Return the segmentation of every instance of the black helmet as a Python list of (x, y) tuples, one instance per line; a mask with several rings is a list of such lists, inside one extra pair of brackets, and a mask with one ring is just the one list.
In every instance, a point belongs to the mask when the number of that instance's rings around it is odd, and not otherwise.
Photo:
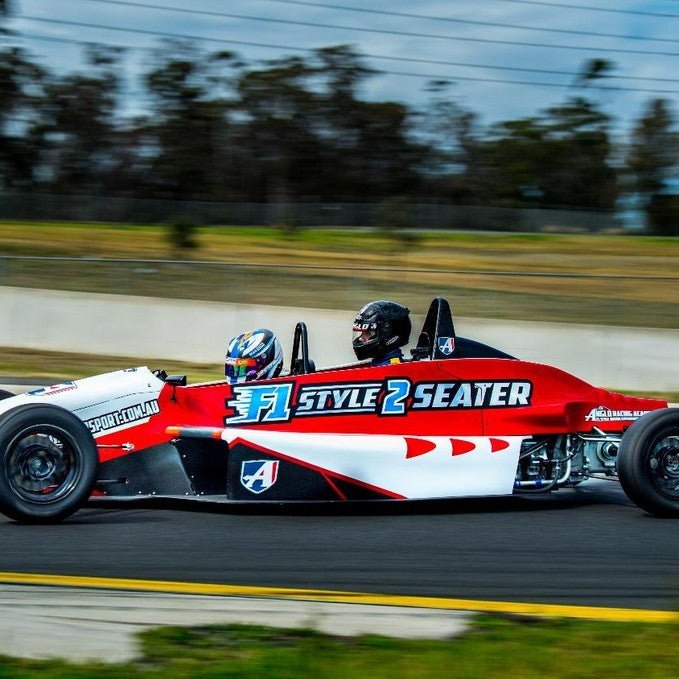
[(358, 359), (378, 358), (408, 343), (411, 330), (411, 324), (409, 316), (410, 310), (402, 305), (392, 301), (379, 300), (367, 304), (358, 312), (354, 322), (353, 331), (353, 348)]

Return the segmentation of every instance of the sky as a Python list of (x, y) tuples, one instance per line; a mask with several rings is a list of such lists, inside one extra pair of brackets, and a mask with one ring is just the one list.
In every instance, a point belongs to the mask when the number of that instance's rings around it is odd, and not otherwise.
[[(423, 108), (428, 100), (426, 85), (434, 77), (452, 80), (451, 95), (461, 104), (479, 114), (483, 124), (532, 115), (577, 93), (573, 87), (574, 75), (587, 59), (604, 58), (616, 62), (615, 75), (628, 77), (606, 81), (613, 86), (649, 91), (599, 91), (596, 95), (614, 119), (617, 132), (628, 131), (650, 97), (668, 98), (679, 115), (679, 0), (544, 0), (540, 2), (503, 0), (311, 0), (298, 4), (269, 0), (140, 0), (137, 5), (95, 0), (12, 0), (14, 17), (7, 24), (14, 34), (11, 39), (60, 73), (83, 67), (83, 47), (35, 37), (101, 42), (138, 48), (158, 46), (159, 38), (144, 34), (143, 30), (199, 37), (208, 50), (230, 49), (253, 64), (296, 53), (292, 50), (206, 41), (210, 38), (301, 48), (312, 48), (348, 43), (366, 56), (368, 66), (394, 72), (370, 77), (360, 94), (368, 100), (395, 100)], [(123, 62), (129, 85), (129, 107), (133, 112), (138, 105), (138, 78), (149, 58), (148, 52), (133, 50), (126, 52)], [(568, 74), (520, 72), (490, 67), (508, 67), (562, 71)], [(349, 8), (422, 15), (432, 19), (353, 11)], [(385, 60), (381, 57), (453, 62), (458, 65)], [(53, 22), (58, 21), (96, 24), (125, 30), (106, 29)], [(628, 13), (583, 9), (576, 6), (623, 10)], [(538, 85), (492, 82), (499, 80), (529, 81)], [(213, 16), (199, 12), (225, 13), (249, 18)], [(621, 37), (576, 34), (572, 31), (613, 34)], [(673, 15), (660, 17), (646, 16), (637, 12)], [(508, 41), (522, 44), (512, 45), (480, 41)], [(157, 8), (161, 6), (188, 10), (180, 12)], [(527, 30), (523, 27), (546, 28), (550, 31)], [(495, 26), (463, 21), (500, 24)], [(524, 43), (541, 43), (541, 48)]]

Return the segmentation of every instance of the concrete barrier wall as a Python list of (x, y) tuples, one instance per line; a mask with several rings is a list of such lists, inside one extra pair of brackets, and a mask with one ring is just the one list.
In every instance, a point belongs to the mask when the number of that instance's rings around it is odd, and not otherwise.
[[(310, 352), (319, 367), (352, 361), (351, 328), (354, 312), (216, 303), (16, 288), (0, 286), (0, 346), (17, 347), (215, 363), (215, 378), (220, 376), (222, 359), (229, 338), (248, 328), (269, 327), (280, 336), (287, 357), (290, 351), (295, 322), (305, 320), (310, 330)], [(455, 320), (458, 334), (486, 342), (520, 358), (558, 366), (594, 384), (628, 390), (679, 390), (679, 330), (673, 330), (461, 318)], [(424, 318), (415, 316), (415, 328)]]

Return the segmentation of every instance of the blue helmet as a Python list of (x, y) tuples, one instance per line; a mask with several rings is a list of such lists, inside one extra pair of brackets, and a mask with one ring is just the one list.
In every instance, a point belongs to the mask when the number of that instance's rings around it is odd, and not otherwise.
[(283, 366), (283, 357), (282, 348), (274, 333), (266, 328), (246, 332), (232, 339), (229, 343), (225, 360), (225, 374), (229, 383), (234, 384), (254, 380), (272, 378), (279, 375)]

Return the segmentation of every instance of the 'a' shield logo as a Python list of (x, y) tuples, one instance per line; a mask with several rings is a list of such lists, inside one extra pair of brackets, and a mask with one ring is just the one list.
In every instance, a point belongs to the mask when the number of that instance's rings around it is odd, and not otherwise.
[(446, 356), (450, 355), (454, 352), (455, 346), (455, 341), (453, 337), (438, 337), (438, 349), (440, 353)]
[(259, 494), (273, 486), (277, 479), (279, 463), (279, 460), (251, 460), (242, 462), (241, 473), (240, 479), (243, 486), (251, 492)]

